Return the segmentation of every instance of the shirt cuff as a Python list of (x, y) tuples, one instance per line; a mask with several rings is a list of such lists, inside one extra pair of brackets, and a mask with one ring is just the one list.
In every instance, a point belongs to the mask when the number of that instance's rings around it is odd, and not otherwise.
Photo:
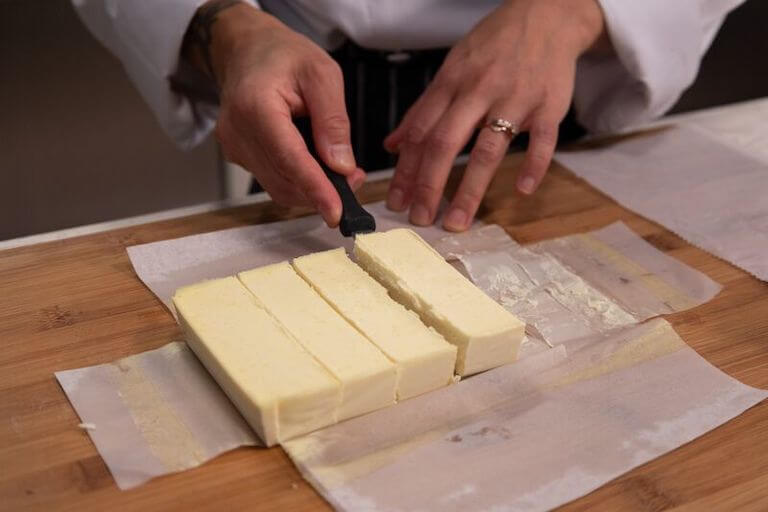
[(685, 89), (691, 85), (697, 74), (701, 58), (706, 51), (729, 10), (740, 4), (743, 0), (722, 0), (715, 2), (704, 0), (646, 0), (642, 2), (628, 2), (624, 0), (599, 0), (604, 15), (606, 27), (613, 47), (613, 55), (586, 54), (578, 61), (574, 94), (574, 102), (578, 121), (590, 131), (598, 133), (614, 132), (659, 117), (672, 107)]

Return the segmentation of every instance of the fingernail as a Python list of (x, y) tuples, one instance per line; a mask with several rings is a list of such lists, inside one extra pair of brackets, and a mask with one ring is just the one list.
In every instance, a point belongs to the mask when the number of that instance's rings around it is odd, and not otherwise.
[(336, 162), (337, 165), (348, 168), (355, 166), (354, 156), (351, 147), (346, 144), (337, 144), (330, 147), (331, 158)]
[(525, 193), (529, 194), (534, 191), (535, 184), (535, 180), (530, 176), (526, 176), (519, 180), (518, 185), (519, 190)]
[(389, 192), (387, 198), (387, 207), (391, 210), (397, 211), (401, 211), (404, 207), (404, 193), (402, 189), (398, 188), (392, 188)]
[(385, 141), (383, 146), (385, 150), (386, 151), (390, 154), (398, 154), (400, 149), (400, 148), (399, 144), (392, 144), (391, 142)]
[(459, 231), (465, 229), (467, 221), (467, 214), (462, 209), (458, 208), (453, 208), (447, 215), (444, 220), (444, 226), (446, 229)]
[(430, 213), (426, 206), (422, 204), (416, 204), (412, 207), (409, 218), (410, 222), (416, 225), (425, 226), (431, 224)]

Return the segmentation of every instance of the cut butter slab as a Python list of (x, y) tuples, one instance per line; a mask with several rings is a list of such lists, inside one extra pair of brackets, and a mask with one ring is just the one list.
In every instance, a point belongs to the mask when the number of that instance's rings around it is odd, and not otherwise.
[(295, 272), (289, 263), (283, 262), (240, 273), (238, 277), (261, 305), (309, 352), (342, 384), (342, 398), (338, 413), (339, 421), (384, 407), (394, 403), (396, 394), (396, 373), (394, 364), (377, 348), (341, 316)]
[(456, 373), (462, 376), (469, 375), (515, 361), (526, 325), (489, 297), (449, 264), (444, 258), (414, 232), (407, 229), (395, 229), (388, 231), (356, 236), (354, 250), (357, 261), (365, 270), (386, 286), (394, 299), (417, 312), (425, 323), (433, 327), (458, 348)]
[(336, 411), (341, 399), (341, 387), (338, 381), (261, 307), (236, 278), (228, 277), (181, 288), (176, 291), (173, 300), (180, 323), (186, 334), (188, 344), (267, 446), (331, 424), (336, 421)]
[(457, 352), (456, 347), (447, 342), (440, 334), (424, 325), (417, 315), (392, 299), (385, 288), (361, 268), (348, 258), (343, 248), (298, 257), (293, 262), (294, 269), (342, 316), (363, 334), (397, 365), (397, 399), (406, 399), (445, 386), (452, 381)]

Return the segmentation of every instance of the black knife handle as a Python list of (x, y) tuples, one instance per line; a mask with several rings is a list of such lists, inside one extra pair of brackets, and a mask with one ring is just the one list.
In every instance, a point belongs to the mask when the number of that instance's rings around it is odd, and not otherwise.
[(361, 206), (346, 180), (345, 176), (331, 170), (321, 162), (320, 164), (328, 178), (331, 182), (341, 198), (342, 206), (342, 212), (339, 227), (341, 234), (346, 237), (352, 236), (358, 233), (362, 233), (375, 231), (375, 218)]

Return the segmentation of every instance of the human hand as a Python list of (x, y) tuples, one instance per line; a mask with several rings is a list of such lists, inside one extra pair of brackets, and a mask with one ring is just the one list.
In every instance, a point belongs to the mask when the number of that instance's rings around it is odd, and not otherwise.
[[(511, 121), (519, 131), (529, 131), (530, 143), (517, 180), (517, 188), (524, 194), (534, 193), (548, 168), (557, 142), (558, 126), (570, 107), (577, 58), (597, 41), (603, 32), (603, 16), (596, 0), (508, 0), (478, 24), (452, 48), (434, 79), (425, 92), (409, 110), (400, 124), (385, 140), (385, 148), (400, 153), (386, 203), (391, 210), (402, 211), (410, 207), (410, 221), (420, 226), (433, 223), (453, 161), (478, 126), (498, 118)], [(443, 221), (445, 229), (460, 231), (468, 228), (511, 140), (507, 133), (482, 128), (471, 151), (466, 171)]]
[(272, 16), (244, 3), (219, 11), (211, 28), (210, 63), (221, 90), (221, 103), (216, 133), (226, 159), (239, 164), (254, 174), (258, 181), (276, 202), (286, 205), (310, 205), (317, 209), (327, 224), (332, 227), (338, 224), (342, 208), (340, 198), (318, 163), (312, 156), (292, 120), (294, 116), (308, 115), (311, 120), (314, 143), (320, 158), (333, 170), (345, 176), (354, 190), (365, 180), (365, 173), (356, 166), (350, 142), (349, 122), (344, 101), (343, 80), (340, 69), (327, 53), (308, 39), (288, 28)]

